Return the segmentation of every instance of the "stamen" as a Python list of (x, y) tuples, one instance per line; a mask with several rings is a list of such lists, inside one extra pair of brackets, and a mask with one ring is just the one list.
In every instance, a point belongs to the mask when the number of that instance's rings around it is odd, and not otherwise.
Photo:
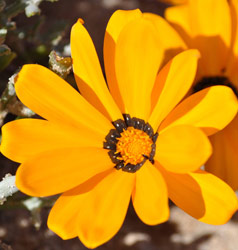
[(105, 137), (104, 148), (110, 150), (108, 153), (113, 163), (116, 163), (115, 168), (119, 170), (121, 169), (127, 172), (134, 173), (142, 167), (147, 159), (153, 163), (155, 163), (153, 159), (155, 155), (156, 147), (155, 143), (158, 137), (158, 133), (154, 133), (153, 128), (147, 123), (143, 120), (135, 117), (131, 118), (129, 114), (124, 114), (123, 116), (125, 121), (119, 119), (113, 122), (115, 129), (110, 130), (107, 136)]
[(234, 85), (227, 77), (223, 76), (215, 76), (213, 77), (204, 77), (195, 85), (193, 89), (195, 93), (199, 91), (208, 87), (219, 85), (227, 86), (231, 88), (232, 89), (234, 93), (237, 97), (238, 99), (238, 91), (236, 87)]

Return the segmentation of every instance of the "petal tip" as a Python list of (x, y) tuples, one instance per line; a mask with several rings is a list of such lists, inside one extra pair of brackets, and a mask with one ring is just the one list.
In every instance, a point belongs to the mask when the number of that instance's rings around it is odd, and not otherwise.
[(77, 23), (79, 23), (83, 25), (84, 24), (84, 20), (82, 18), (78, 18)]
[(104, 243), (99, 243), (95, 241), (96, 242), (88, 240), (83, 238), (79, 236), (78, 237), (79, 239), (83, 244), (85, 246), (89, 249), (94, 249), (102, 245)]
[(201, 58), (201, 54), (199, 50), (195, 49), (190, 49), (186, 51), (191, 54), (198, 59)]

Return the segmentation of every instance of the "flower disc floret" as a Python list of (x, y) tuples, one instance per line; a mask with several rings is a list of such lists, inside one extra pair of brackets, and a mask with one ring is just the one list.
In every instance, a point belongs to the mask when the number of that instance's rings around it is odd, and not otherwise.
[(158, 133), (154, 133), (153, 129), (150, 124), (141, 119), (135, 117), (131, 118), (129, 114), (124, 114), (124, 120), (120, 119), (112, 122), (115, 128), (111, 130), (105, 138), (104, 148), (110, 150), (108, 153), (112, 161), (112, 162), (116, 164), (115, 169), (121, 169), (126, 172), (134, 173), (140, 169), (148, 159), (151, 163), (155, 163), (153, 159), (155, 155), (156, 147), (155, 143), (158, 137)]
[(120, 154), (122, 156), (116, 157), (120, 160), (124, 160), (125, 164), (131, 164), (135, 165), (141, 163), (144, 159), (146, 156), (148, 159), (152, 149), (151, 147), (153, 143), (152, 139), (143, 131), (132, 127), (130, 127), (122, 133), (120, 138), (118, 138), (117, 149), (116, 154)]

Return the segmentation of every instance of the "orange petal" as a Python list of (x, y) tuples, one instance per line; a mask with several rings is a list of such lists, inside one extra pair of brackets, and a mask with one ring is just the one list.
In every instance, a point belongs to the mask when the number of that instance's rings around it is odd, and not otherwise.
[(190, 0), (188, 4), (184, 6), (176, 6), (168, 9), (165, 15), (168, 20), (173, 24), (175, 28), (180, 34), (191, 48), (197, 48), (201, 53), (201, 63), (203, 70), (203, 74), (208, 75), (216, 75), (222, 73), (222, 69), (226, 66), (231, 40), (231, 19), (228, 1), (226, 0), (211, 0), (209, 1), (205, 0), (193, 1), (195, 0)]
[[(85, 194), (85, 198), (81, 199), (81, 195), (78, 195), (78, 200), (77, 204), (80, 209), (77, 217), (78, 235), (80, 239), (87, 248), (95, 248), (98, 246), (103, 244), (112, 238), (120, 228), (125, 218), (131, 195), (134, 184), (134, 179), (135, 175), (113, 169), (112, 173), (108, 175), (91, 191)], [(71, 191), (71, 195), (77, 195), (78, 190)]]
[(230, 0), (230, 6), (231, 14), (232, 26), (231, 24), (232, 30), (232, 54), (236, 57), (238, 57), (238, 0)]
[(81, 148), (66, 148), (47, 151), (39, 154), (29, 159), (25, 162), (21, 164), (17, 171), (16, 178), (16, 186), (23, 192), (32, 196), (48, 196), (63, 192), (72, 188), (82, 183), (98, 173), (102, 172), (108, 169), (113, 168), (113, 164), (106, 150), (98, 148)]
[(161, 131), (166, 128), (177, 125), (186, 124), (195, 126), (200, 128), (208, 135), (214, 134), (219, 130), (223, 129), (235, 116), (237, 112), (238, 106), (237, 99), (233, 92), (229, 87), (223, 86), (212, 86), (214, 87), (207, 88), (192, 95), (179, 104), (169, 115), (161, 125), (159, 129)]
[(237, 91), (238, 87), (238, 69), (237, 71), (238, 65), (238, 56), (236, 57), (231, 58), (227, 67), (227, 70), (225, 74), (228, 78), (231, 83), (232, 81), (232, 83), (236, 89)]
[(186, 49), (187, 47), (183, 40), (177, 32), (165, 19), (158, 15), (151, 13), (143, 13), (143, 17), (151, 21), (157, 30), (160, 42), (159, 43), (160, 48), (164, 50), (163, 61), (163, 65), (176, 55)]
[(178, 126), (172, 127), (165, 131), (160, 134), (157, 141), (155, 158), (166, 170), (177, 173), (185, 173), (197, 170), (205, 163), (210, 156), (212, 152), (212, 148), (210, 143), (208, 139), (204, 133), (199, 129), (193, 126), (185, 125)]
[(165, 17), (172, 25), (189, 47), (191, 47), (192, 43), (193, 32), (194, 32), (191, 28), (189, 10), (189, 3), (178, 6), (173, 6), (165, 9)]
[(83, 25), (81, 20), (77, 20), (79, 21), (73, 25), (71, 32), (71, 50), (73, 62), (73, 68), (76, 81), (79, 89), (83, 96), (93, 105), (105, 115), (110, 119), (114, 121), (122, 117), (119, 109), (115, 103), (108, 89), (103, 76), (97, 54), (93, 43), (87, 31)]
[(160, 85), (157, 87), (158, 95), (158, 100), (150, 117), (149, 122), (154, 129), (157, 130), (159, 125), (168, 114), (179, 102), (184, 96), (192, 85), (196, 73), (197, 67), (197, 63), (199, 56), (198, 50), (188, 50), (179, 54), (172, 59), (159, 73), (157, 77), (155, 85)]
[(42, 152), (50, 150), (59, 148), (72, 147), (102, 147), (102, 143), (104, 139), (103, 136), (86, 129), (82, 129), (78, 130), (74, 129), (68, 129), (62, 126), (57, 126), (57, 125), (47, 121), (38, 119), (22, 119), (14, 121), (5, 124), (2, 128), (1, 153), (12, 160), (18, 162), (22, 162)]
[(231, 0), (230, 3), (230, 7), (232, 22), (232, 40), (230, 57), (227, 65), (226, 66), (226, 76), (227, 74), (229, 79), (234, 85), (235, 83), (236, 88), (238, 88), (238, 70), (237, 72), (238, 64), (238, 0)]
[(190, 0), (189, 3), (190, 16), (191, 24), (191, 28), (195, 35), (200, 36), (198, 35), (207, 36), (219, 36), (227, 47), (229, 47), (231, 39), (231, 19), (229, 5), (227, 0), (212, 0), (206, 1), (208, 0), (202, 0), (196, 1)]
[(185, 174), (177, 174), (169, 172), (158, 166), (165, 178), (167, 183), (169, 193), (169, 197), (175, 204), (186, 212), (190, 215), (202, 222), (215, 225), (220, 225), (226, 223), (231, 217), (238, 207), (237, 197), (230, 187), (224, 182), (213, 175), (201, 170), (193, 173)]
[(138, 9), (134, 10), (119, 10), (115, 11), (108, 22), (105, 34), (104, 41), (104, 57), (105, 69), (108, 85), (111, 93), (118, 106), (119, 106), (123, 114), (124, 112), (125, 114), (125, 110), (123, 101), (120, 92), (117, 80), (115, 69), (115, 51), (119, 35), (122, 30), (126, 24), (135, 19), (141, 17), (141, 11)]
[(135, 210), (140, 219), (145, 223), (149, 225), (155, 225), (167, 221), (169, 216), (168, 197), (167, 187), (165, 182), (159, 171), (149, 162), (147, 161), (144, 165), (140, 170), (136, 172), (136, 179), (135, 188), (132, 197)]
[(15, 86), (17, 95), (24, 104), (38, 114), (48, 120), (56, 123), (79, 129), (89, 128), (105, 136), (112, 127), (111, 123), (99, 112), (92, 106), (72, 87), (57, 75), (45, 67), (38, 65), (24, 65), (18, 76), (17, 81)]
[(47, 223), (49, 228), (62, 238), (64, 240), (73, 238), (78, 235), (77, 228), (77, 222), (78, 224), (77, 215), (81, 212), (80, 209), (82, 208), (80, 203), (84, 202), (87, 196), (87, 192), (91, 191), (92, 189), (110, 173), (114, 170), (111, 169), (98, 174), (82, 184), (75, 188), (62, 194), (57, 200), (50, 212)]
[(234, 190), (238, 190), (238, 166), (237, 168), (238, 160), (238, 156), (237, 152), (238, 146), (238, 115), (225, 129), (210, 137), (212, 144), (213, 148), (213, 152), (212, 156), (208, 161), (205, 166), (207, 171), (213, 174), (222, 179), (230, 185)]
[(151, 93), (161, 61), (162, 53), (158, 45), (156, 30), (150, 21), (141, 18), (137, 18), (126, 25), (121, 32), (118, 38), (115, 57), (116, 73), (120, 91), (123, 101), (125, 105), (126, 113), (129, 113), (131, 116), (147, 120), (150, 112), (151, 102)]

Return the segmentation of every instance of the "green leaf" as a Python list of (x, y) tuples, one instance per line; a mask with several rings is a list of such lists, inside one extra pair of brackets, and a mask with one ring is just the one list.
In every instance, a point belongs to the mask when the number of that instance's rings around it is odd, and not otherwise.
[(1, 29), (0, 30), (0, 45), (4, 42), (6, 37), (7, 31), (7, 29), (3, 28)]
[(11, 4), (6, 6), (3, 13), (4, 13), (4, 14), (8, 19), (12, 18), (16, 16), (20, 13), (24, 11), (26, 6), (26, 3), (20, 0), (17, 0), (15, 1)]
[(16, 56), (17, 55), (13, 52), (10, 52), (10, 53), (2, 55), (1, 57), (0, 55), (0, 71), (1, 71), (7, 67)]
[(11, 52), (10, 48), (6, 45), (1, 45), (0, 48), (0, 56), (7, 55), (9, 55)]

